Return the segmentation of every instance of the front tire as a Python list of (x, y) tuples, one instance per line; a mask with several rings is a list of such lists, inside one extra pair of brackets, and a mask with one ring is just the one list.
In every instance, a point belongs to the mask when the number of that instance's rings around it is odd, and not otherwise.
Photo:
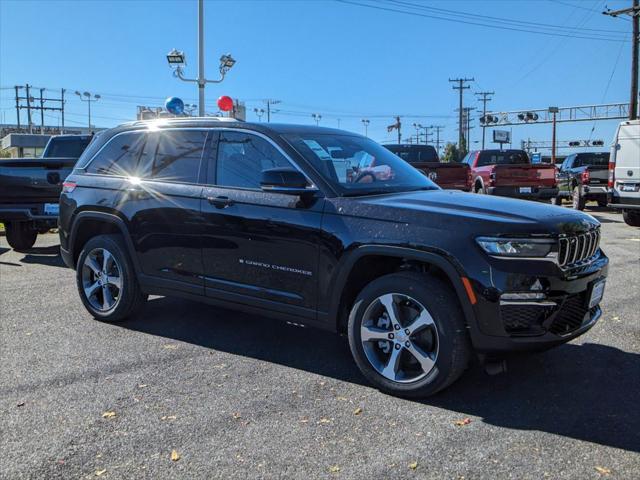
[(640, 211), (637, 211), (623, 210), (623, 218), (626, 224), (631, 226), (640, 227)]
[(15, 251), (23, 251), (31, 249), (35, 243), (38, 233), (29, 222), (9, 222), (5, 224), (7, 242)]
[(100, 235), (90, 239), (85, 245), (79, 256), (76, 268), (76, 279), (79, 295), (85, 307), (96, 319), (108, 322), (114, 322), (121, 321), (136, 314), (142, 307), (146, 301), (147, 295), (143, 294), (139, 286), (132, 263), (121, 236), (117, 235)]
[(471, 355), (471, 349), (461, 308), (456, 296), (448, 286), (434, 277), (414, 272), (403, 272), (386, 275), (375, 280), (365, 287), (356, 299), (350, 314), (348, 326), (349, 343), (355, 361), (364, 376), (380, 390), (394, 395), (412, 398), (429, 396), (445, 388), (459, 378), (467, 366)]

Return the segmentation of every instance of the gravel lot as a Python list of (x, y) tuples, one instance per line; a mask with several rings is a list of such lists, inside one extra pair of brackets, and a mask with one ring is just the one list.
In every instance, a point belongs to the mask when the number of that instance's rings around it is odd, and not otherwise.
[(603, 223), (603, 248), (612, 260), (601, 320), (591, 331), (571, 343), (548, 352), (511, 361), (507, 374), (490, 377), (476, 365), (453, 387), (421, 403), (385, 396), (365, 383), (351, 359), (346, 339), (335, 335), (177, 299), (153, 298), (140, 318), (113, 326), (93, 320), (82, 306), (75, 288), (74, 273), (62, 265), (55, 235), (41, 235), (35, 248), (27, 254), (10, 251), (3, 236), (0, 242), (0, 478), (425, 478), (444, 479), (639, 478), (640, 470), (640, 230), (625, 225), (619, 215), (596, 209), (589, 211)]

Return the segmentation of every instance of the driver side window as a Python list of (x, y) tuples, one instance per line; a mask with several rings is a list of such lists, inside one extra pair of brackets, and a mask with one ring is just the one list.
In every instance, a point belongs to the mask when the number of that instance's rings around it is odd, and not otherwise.
[(260, 182), (263, 170), (274, 168), (282, 168), (291, 167), (289, 161), (272, 145), (266, 140), (256, 135), (240, 132), (221, 131), (218, 147), (215, 184), (219, 186), (223, 186), (253, 189), (260, 189)]

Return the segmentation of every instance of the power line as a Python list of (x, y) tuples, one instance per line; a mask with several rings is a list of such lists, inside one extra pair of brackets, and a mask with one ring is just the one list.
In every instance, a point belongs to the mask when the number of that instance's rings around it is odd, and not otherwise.
[[(476, 19), (480, 18), (489, 20), (493, 22), (497, 22), (506, 24), (538, 27), (541, 28), (564, 31), (571, 30), (576, 30), (578, 33), (583, 30), (619, 34), (625, 33), (617, 29), (581, 28), (564, 25), (559, 25), (505, 18), (465, 12), (426, 6), (422, 4), (417, 4), (405, 1), (397, 0), (386, 0), (386, 2), (417, 9), (447, 15), (459, 16), (465, 18)], [(584, 8), (590, 11), (593, 9)]]
[(547, 32), (540, 30), (533, 30), (522, 28), (510, 27), (503, 25), (490, 24), (477, 21), (469, 21), (458, 19), (450, 18), (412, 11), (402, 10), (386, 7), (360, 3), (355, 1), (347, 0), (335, 0), (338, 2), (351, 5), (367, 8), (396, 13), (400, 13), (413, 16), (436, 19), (455, 23), (459, 23), (484, 27), (495, 29), (521, 32), (542, 35), (584, 39), (587, 40), (597, 40), (613, 42), (628, 42), (628, 39), (621, 38), (614, 38), (610, 36), (604, 36), (594, 33), (589, 36), (585, 36), (572, 34), (565, 34), (561, 32)]

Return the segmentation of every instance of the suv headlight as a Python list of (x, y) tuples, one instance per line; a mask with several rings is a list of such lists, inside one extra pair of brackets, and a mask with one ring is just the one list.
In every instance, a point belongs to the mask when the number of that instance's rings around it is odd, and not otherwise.
[(542, 258), (549, 256), (552, 252), (554, 246), (556, 242), (551, 239), (504, 238), (483, 237), (479, 237), (475, 240), (485, 252), (492, 256)]

